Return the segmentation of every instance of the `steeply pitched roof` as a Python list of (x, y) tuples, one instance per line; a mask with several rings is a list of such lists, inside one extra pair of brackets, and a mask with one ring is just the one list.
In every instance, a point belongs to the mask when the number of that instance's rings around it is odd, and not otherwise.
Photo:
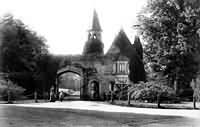
[[(111, 46), (107, 52), (106, 54), (110, 55), (108, 54), (114, 54), (122, 52), (123, 51), (119, 51), (123, 49), (121, 48), (131, 47), (131, 43), (128, 38), (126, 34), (123, 30), (124, 29), (121, 29), (117, 36), (115, 38), (112, 44), (111, 45)], [(122, 47), (119, 47), (120, 46)]]
[[(131, 45), (131, 44), (128, 38), (123, 30), (120, 30), (119, 34), (116, 36), (114, 40), (106, 54), (107, 56), (111, 56), (116, 60), (128, 60), (128, 57), (123, 54), (123, 52), (121, 50), (125, 47), (130, 47)], [(125, 46), (123, 47), (118, 47), (120, 46)]]
[(102, 31), (98, 17), (96, 10), (94, 10), (93, 15), (92, 28), (88, 30), (91, 31)]
[(117, 54), (121, 52), (120, 51), (119, 47), (116, 45), (115, 40), (111, 45), (109, 49), (106, 54), (109, 55)]

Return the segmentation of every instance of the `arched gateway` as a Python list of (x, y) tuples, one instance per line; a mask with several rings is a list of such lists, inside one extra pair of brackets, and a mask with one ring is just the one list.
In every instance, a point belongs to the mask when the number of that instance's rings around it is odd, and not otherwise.
[[(87, 79), (87, 78), (85, 74), (84, 69), (82, 67), (78, 67), (71, 65), (67, 65), (69, 66), (64, 67), (57, 71), (56, 86), (56, 90), (57, 94), (59, 92), (59, 88), (66, 88), (75, 90), (80, 91), (80, 99), (87, 99), (86, 95), (87, 91), (87, 84), (86, 86), (87, 82), (86, 83)], [(73, 77), (69, 77), (70, 80), (74, 80), (74, 83), (70, 82), (71, 81), (65, 82), (63, 81), (63, 77), (66, 77), (67, 74), (67, 76), (72, 75), (73, 73)]]

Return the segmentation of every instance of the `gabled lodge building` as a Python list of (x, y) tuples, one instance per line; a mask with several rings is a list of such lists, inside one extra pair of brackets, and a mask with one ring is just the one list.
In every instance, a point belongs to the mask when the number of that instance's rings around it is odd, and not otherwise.
[[(88, 39), (84, 47), (83, 54), (80, 56), (70, 56), (71, 64), (67, 65), (62, 68), (59, 69), (57, 73), (57, 81), (56, 83), (57, 87), (57, 91), (60, 91), (58, 90), (64, 86), (60, 84), (65, 84), (67, 87), (67, 84), (63, 83), (62, 80), (62, 75), (68, 72), (75, 73), (81, 77), (80, 86), (80, 98), (82, 99), (93, 100), (102, 100), (106, 97), (105, 96), (109, 91), (121, 88), (130, 83), (128, 75), (129, 75), (129, 59), (124, 55), (122, 53), (119, 46), (118, 47), (117, 43), (125, 43), (123, 42), (119, 42), (118, 37), (115, 38), (111, 46), (105, 55), (103, 49), (104, 46), (102, 42), (102, 34), (101, 36), (102, 30), (98, 17), (97, 13), (94, 9), (93, 16), (92, 25), (91, 29), (88, 30)], [(124, 35), (127, 39), (128, 41), (128, 38), (123, 30), (122, 29), (119, 33)], [(130, 41), (129, 42), (131, 45)]]

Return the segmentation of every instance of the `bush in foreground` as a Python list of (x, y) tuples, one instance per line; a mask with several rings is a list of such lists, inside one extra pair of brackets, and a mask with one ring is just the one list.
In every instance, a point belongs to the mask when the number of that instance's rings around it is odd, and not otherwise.
[(0, 95), (1, 99), (6, 100), (8, 100), (8, 94), (10, 94), (10, 99), (13, 100), (17, 99), (22, 95), (25, 90), (25, 89), (17, 85), (10, 81), (0, 80)]
[(131, 97), (135, 100), (151, 102), (157, 102), (158, 104), (158, 108), (160, 104), (160, 103), (165, 101), (166, 102), (171, 102), (175, 100), (175, 91), (170, 87), (161, 83), (162, 82), (154, 81), (150, 81), (145, 83), (143, 82), (141, 82), (137, 84), (134, 84), (132, 91), (133, 91)]

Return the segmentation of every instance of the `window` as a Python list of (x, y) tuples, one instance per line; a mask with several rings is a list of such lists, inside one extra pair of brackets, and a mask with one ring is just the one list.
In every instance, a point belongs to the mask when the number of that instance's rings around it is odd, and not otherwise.
[(127, 62), (126, 67), (126, 73), (130, 74), (129, 73), (129, 64)]
[(123, 63), (119, 63), (119, 72), (122, 72), (123, 71), (122, 64)]
[(113, 71), (111, 72), (116, 73), (116, 63), (114, 63), (113, 66)]
[(124, 62), (120, 62), (119, 65), (119, 72), (121, 73), (124, 72), (122, 73), (126, 72), (126, 64)]
[(124, 73), (126, 69), (125, 68), (125, 63), (122, 63), (122, 72)]

